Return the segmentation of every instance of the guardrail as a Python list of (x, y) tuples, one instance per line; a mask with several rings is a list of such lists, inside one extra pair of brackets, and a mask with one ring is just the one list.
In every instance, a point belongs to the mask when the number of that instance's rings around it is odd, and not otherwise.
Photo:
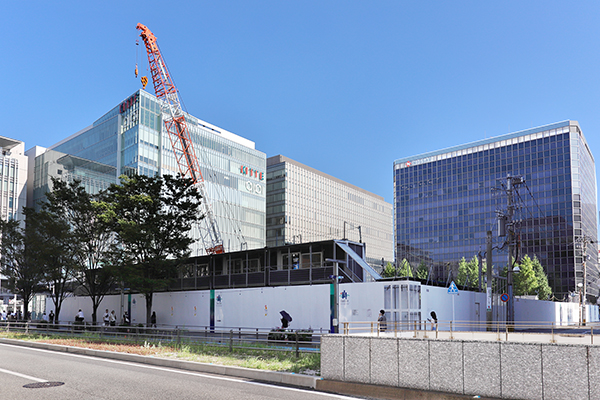
[(565, 343), (566, 344), (594, 344), (594, 334), (600, 332), (600, 324), (596, 323), (584, 325), (563, 326), (544, 321), (523, 323), (517, 322), (510, 324), (503, 322), (494, 322), (489, 324), (470, 321), (440, 321), (436, 323), (429, 320), (424, 321), (402, 322), (380, 322), (376, 321), (358, 322), (342, 322), (340, 333), (347, 335), (358, 335), (432, 339), (445, 339), (503, 341)]
[(228, 347), (230, 351), (234, 349), (294, 352), (298, 356), (302, 353), (311, 353), (320, 352), (320, 339), (322, 334), (327, 332), (308, 330), (275, 329), (231, 327), (188, 326), (184, 327), (163, 326), (159, 325), (154, 327), (136, 326), (115, 326), (95, 325), (88, 323), (67, 323), (53, 324), (36, 321), (0, 321), (0, 331), (63, 337), (73, 337), (106, 340), (110, 342), (151, 343), (165, 342), (175, 344), (176, 346), (201, 344), (222, 347)]

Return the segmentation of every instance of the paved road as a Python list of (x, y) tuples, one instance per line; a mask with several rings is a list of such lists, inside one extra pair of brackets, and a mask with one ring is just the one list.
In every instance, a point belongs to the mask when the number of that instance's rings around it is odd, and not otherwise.
[[(0, 398), (25, 400), (32, 399), (82, 400), (87, 399), (157, 399), (166, 400), (195, 399), (222, 399), (241, 400), (268, 399), (308, 400), (351, 399), (351, 397), (334, 395), (307, 390), (272, 385), (240, 379), (184, 371), (159, 367), (43, 350), (0, 344)], [(25, 388), (24, 385), (37, 383), (47, 385), (43, 382), (64, 382), (60, 387)]]

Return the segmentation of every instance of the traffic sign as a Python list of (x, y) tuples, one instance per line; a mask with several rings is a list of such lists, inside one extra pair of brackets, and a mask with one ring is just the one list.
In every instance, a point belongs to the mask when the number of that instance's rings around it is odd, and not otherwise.
[(448, 289), (448, 294), (459, 294), (459, 291), (454, 281), (452, 281), (450, 287)]
[(507, 293), (503, 293), (500, 297), (500, 300), (504, 302), (507, 302), (509, 299), (509, 295)]

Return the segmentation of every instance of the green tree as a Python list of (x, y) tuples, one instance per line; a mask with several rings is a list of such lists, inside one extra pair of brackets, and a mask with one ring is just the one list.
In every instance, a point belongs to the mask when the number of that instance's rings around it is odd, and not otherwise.
[(5, 221), (0, 218), (0, 233), (1, 237), (0, 246), (0, 272), (8, 278), (8, 287), (15, 293), (21, 295), (24, 305), (24, 317), (28, 315), (28, 307), (35, 294), (40, 288), (40, 283), (43, 278), (43, 271), (41, 265), (41, 241), (38, 233), (37, 214), (32, 208), (23, 208), (27, 223), (24, 229), (19, 221), (13, 220)]
[(105, 195), (102, 193), (94, 195), (87, 192), (79, 180), (69, 183), (59, 180), (53, 179), (53, 190), (45, 196), (49, 209), (65, 218), (70, 228), (71, 239), (73, 243), (73, 275), (80, 285), (80, 290), (92, 300), (92, 321), (95, 325), (97, 318), (97, 309), (114, 282), (114, 273), (110, 255), (116, 254), (111, 251), (114, 244), (114, 234), (109, 225), (102, 217), (105, 210), (102, 200)]
[(406, 259), (403, 259), (398, 270), (398, 276), (405, 277), (413, 277), (412, 269), (409, 263)]
[(550, 287), (548, 282), (548, 278), (539, 260), (534, 255), (533, 263), (533, 267), (535, 275), (537, 279), (537, 285), (536, 289), (537, 295), (539, 300), (545, 300), (549, 299), (552, 294), (552, 291)]
[(513, 273), (513, 291), (515, 296), (524, 295), (530, 295), (536, 293), (536, 289), (538, 284), (534, 269), (533, 262), (527, 254), (522, 258), (520, 263), (515, 265), (516, 267), (518, 264), (520, 271), (517, 273)]
[(429, 271), (426, 265), (423, 261), (421, 261), (418, 266), (416, 271), (416, 275), (418, 279), (425, 280), (428, 278), (429, 272)]
[[(458, 268), (457, 285), (465, 285), (467, 284), (472, 287), (478, 287), (479, 281), (479, 261), (477, 256), (474, 256), (467, 262), (464, 256), (459, 263)], [(482, 277), (486, 271), (486, 266), (482, 264)]]
[(396, 276), (396, 269), (392, 264), (391, 262), (387, 262), (382, 272), (382, 277), (392, 277)]
[(63, 209), (45, 201), (40, 204), (41, 208), (36, 215), (39, 219), (39, 231), (42, 243), (40, 250), (45, 283), (47, 284), (50, 295), (55, 307), (55, 319), (59, 322), (62, 303), (66, 297), (73, 289), (72, 283), (74, 276), (74, 253), (76, 246), (67, 218)]
[(145, 296), (146, 304), (146, 324), (150, 323), (153, 295), (156, 291), (166, 289), (170, 281), (177, 273), (177, 265), (190, 255), (190, 246), (194, 241), (188, 234), (194, 224), (201, 219), (200, 212), (201, 196), (196, 186), (191, 179), (170, 176), (154, 177), (136, 175), (131, 177), (122, 176), (120, 184), (111, 185), (103, 205), (105, 209), (104, 217), (111, 225), (116, 233), (121, 252), (120, 269), (123, 279), (133, 290), (137, 290)]

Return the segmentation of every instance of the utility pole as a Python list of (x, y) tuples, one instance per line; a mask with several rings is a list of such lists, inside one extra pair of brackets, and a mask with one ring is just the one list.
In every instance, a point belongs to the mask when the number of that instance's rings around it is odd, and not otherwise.
[(513, 220), (515, 208), (514, 198), (515, 190), (525, 182), (522, 176), (513, 176), (507, 175), (507, 183), (505, 191), (507, 196), (507, 210), (505, 214), (500, 217), (500, 231), (499, 236), (507, 235), (507, 241), (509, 248), (508, 252), (507, 275), (507, 289), (509, 298), (507, 305), (507, 323), (512, 329), (514, 326), (514, 309), (513, 286), (513, 262), (514, 264), (513, 258), (516, 241), (515, 230), (515, 225)]
[(580, 321), (585, 327), (586, 323), (586, 310), (587, 288), (587, 245), (591, 243), (595, 243), (594, 240), (586, 235), (584, 235), (576, 240), (582, 245), (583, 251), (583, 265), (582, 263), (583, 271), (583, 282), (582, 287), (580, 291), (581, 303), (582, 317)]

